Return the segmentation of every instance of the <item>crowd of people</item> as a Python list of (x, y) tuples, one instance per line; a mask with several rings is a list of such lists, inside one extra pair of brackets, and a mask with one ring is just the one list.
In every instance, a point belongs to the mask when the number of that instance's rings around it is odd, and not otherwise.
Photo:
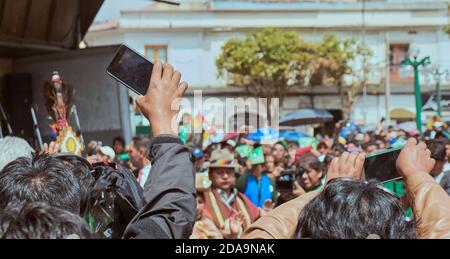
[[(138, 98), (137, 104), (152, 126), (152, 136), (134, 137), (128, 145), (121, 137), (115, 138), (110, 147), (94, 141), (88, 143), (85, 157), (60, 152), (57, 144), (53, 142), (36, 152), (25, 140), (13, 137), (0, 138), (0, 238), (64, 238), (68, 239), (103, 238), (180, 238), (207, 239), (268, 238), (288, 239), (293, 238), (383, 238), (450, 238), (450, 145), (445, 124), (436, 123), (423, 135), (380, 125), (372, 131), (361, 129), (346, 121), (337, 122), (334, 135), (317, 135), (306, 145), (298, 139), (276, 138), (270, 141), (255, 141), (247, 138), (248, 133), (240, 133), (204, 146), (190, 143), (183, 130), (172, 123), (178, 112), (174, 107), (187, 89), (187, 82), (180, 83), (181, 75), (169, 65), (158, 62), (154, 66), (150, 86), (146, 95)], [(403, 180), (396, 180), (403, 192), (377, 180), (365, 179), (363, 170), (366, 157), (377, 152), (403, 147), (396, 162), (396, 168)], [(183, 117), (183, 126), (190, 122)]]

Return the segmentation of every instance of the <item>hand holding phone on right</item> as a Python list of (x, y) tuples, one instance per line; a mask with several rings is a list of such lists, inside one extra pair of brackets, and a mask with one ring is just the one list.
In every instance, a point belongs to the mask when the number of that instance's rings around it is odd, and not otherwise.
[(417, 143), (417, 140), (411, 137), (401, 152), (396, 164), (399, 174), (406, 178), (413, 176), (415, 174), (429, 174), (433, 169), (435, 165), (435, 160), (431, 156), (431, 151), (429, 150), (424, 142)]

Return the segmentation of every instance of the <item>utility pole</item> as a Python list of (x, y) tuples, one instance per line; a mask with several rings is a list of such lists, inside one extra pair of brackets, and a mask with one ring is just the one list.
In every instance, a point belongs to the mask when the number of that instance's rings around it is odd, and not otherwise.
[[(362, 82), (363, 90), (363, 122), (365, 126), (367, 122), (367, 70), (367, 60), (366, 53), (364, 53), (363, 56), (362, 67), (363, 65), (363, 78)], [(366, 45), (366, 23), (365, 19), (366, 13), (366, 0), (362, 0), (362, 44), (365, 49)]]
[(389, 35), (387, 32), (385, 35), (386, 56), (385, 59), (386, 60), (385, 65), (385, 118), (387, 123), (389, 124), (391, 119), (390, 116), (390, 97), (391, 93), (390, 78), (390, 50), (389, 39)]
[(418, 59), (419, 54), (417, 50), (417, 53), (413, 53), (413, 59), (412, 59), (408, 56), (405, 60), (401, 62), (401, 65), (406, 66), (412, 66), (414, 70), (414, 87), (415, 91), (416, 109), (416, 120), (417, 128), (421, 135), (422, 135), (422, 119), (421, 117), (422, 113), (421, 90), (420, 91), (419, 69), (420, 66), (425, 66), (431, 64), (430, 58), (428, 56), (422, 59)]
[(436, 82), (436, 94), (437, 110), (438, 116), (442, 118), (441, 95), (441, 84), (442, 76), (449, 76), (449, 71), (447, 70), (444, 71), (438, 66), (432, 73)]

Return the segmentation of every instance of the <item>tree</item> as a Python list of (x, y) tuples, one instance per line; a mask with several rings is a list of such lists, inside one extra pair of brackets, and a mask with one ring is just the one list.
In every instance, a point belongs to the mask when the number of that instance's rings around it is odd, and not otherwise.
[(308, 75), (314, 54), (314, 48), (312, 44), (305, 42), (295, 31), (284, 31), (274, 28), (269, 28), (262, 31), (248, 35), (243, 39), (229, 39), (222, 48), (222, 52), (216, 61), (216, 65), (219, 71), (219, 77), (223, 77), (227, 71), (228, 76), (232, 78), (233, 85), (245, 88), (247, 92), (268, 99), (275, 97), (279, 98), (281, 106), (289, 90), (304, 86), (307, 82)]
[[(450, 37), (450, 24), (449, 24), (445, 26), (444, 25), (444, 30)], [(450, 3), (448, 6), (448, 12), (450, 12)]]
[(289, 90), (308, 86), (329, 85), (337, 88), (340, 97), (344, 119), (348, 118), (355, 98), (365, 83), (363, 73), (369, 74), (369, 70), (367, 66), (358, 70), (355, 65), (358, 61), (363, 61), (373, 54), (369, 49), (359, 44), (353, 39), (340, 40), (332, 35), (326, 35), (321, 42), (313, 43), (305, 42), (295, 31), (284, 31), (274, 28), (269, 28), (262, 31), (248, 35), (243, 39), (231, 39), (222, 47), (222, 51), (216, 62), (220, 78), (227, 72), (234, 85), (245, 88), (247, 92), (260, 97), (269, 98), (278, 97), (281, 105)]
[(316, 52), (317, 56), (314, 62), (310, 82), (311, 86), (329, 85), (337, 88), (340, 98), (342, 111), (344, 119), (348, 119), (356, 96), (361, 91), (361, 87), (365, 84), (365, 78), (360, 74), (369, 73), (368, 67), (362, 67), (359, 71), (355, 68), (355, 64), (359, 61), (364, 64), (366, 59), (372, 55), (371, 50), (357, 43), (355, 39), (350, 39), (340, 40), (333, 35), (326, 35), (321, 42), (317, 43), (316, 48)]

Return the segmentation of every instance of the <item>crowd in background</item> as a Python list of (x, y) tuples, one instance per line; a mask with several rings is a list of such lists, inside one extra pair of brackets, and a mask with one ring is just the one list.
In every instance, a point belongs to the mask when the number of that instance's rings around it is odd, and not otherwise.
[[(126, 143), (122, 137), (115, 138), (109, 147), (93, 140), (88, 144), (85, 157), (59, 152), (58, 144), (45, 145), (44, 150), (36, 152), (24, 139), (6, 137), (0, 140), (0, 238), (206, 238), (210, 239), (257, 238), (269, 235), (273, 238), (365, 238), (373, 234), (379, 238), (417, 238), (415, 222), (425, 221), (428, 233), (437, 233), (436, 238), (450, 234), (449, 216), (450, 172), (450, 143), (445, 123), (435, 121), (421, 137), (417, 131), (408, 132), (389, 126), (367, 131), (347, 121), (338, 121), (333, 135), (317, 135), (313, 137), (284, 138), (281, 131), (269, 131), (273, 138), (253, 139), (252, 132), (231, 134), (205, 145), (198, 145), (190, 140), (204, 138), (186, 133), (182, 128), (190, 123), (185, 115), (178, 131), (168, 130), (173, 112), (168, 104), (174, 98), (182, 96), (188, 85), (180, 84), (179, 75), (168, 65), (156, 64), (149, 93), (137, 101), (144, 115), (152, 122), (154, 137), (139, 136)], [(402, 192), (372, 181), (364, 181), (361, 176), (365, 157), (380, 151), (404, 147), (396, 166), (403, 177)], [(416, 194), (425, 181), (429, 185), (426, 194), (408, 196), (408, 191)], [(332, 225), (334, 216), (336, 222), (335, 231), (319, 227)], [(408, 215), (407, 208), (422, 206), (420, 210)], [(368, 222), (359, 222), (361, 217), (369, 217)], [(434, 196), (428, 200), (416, 198)], [(277, 217), (287, 217), (280, 221)]]

